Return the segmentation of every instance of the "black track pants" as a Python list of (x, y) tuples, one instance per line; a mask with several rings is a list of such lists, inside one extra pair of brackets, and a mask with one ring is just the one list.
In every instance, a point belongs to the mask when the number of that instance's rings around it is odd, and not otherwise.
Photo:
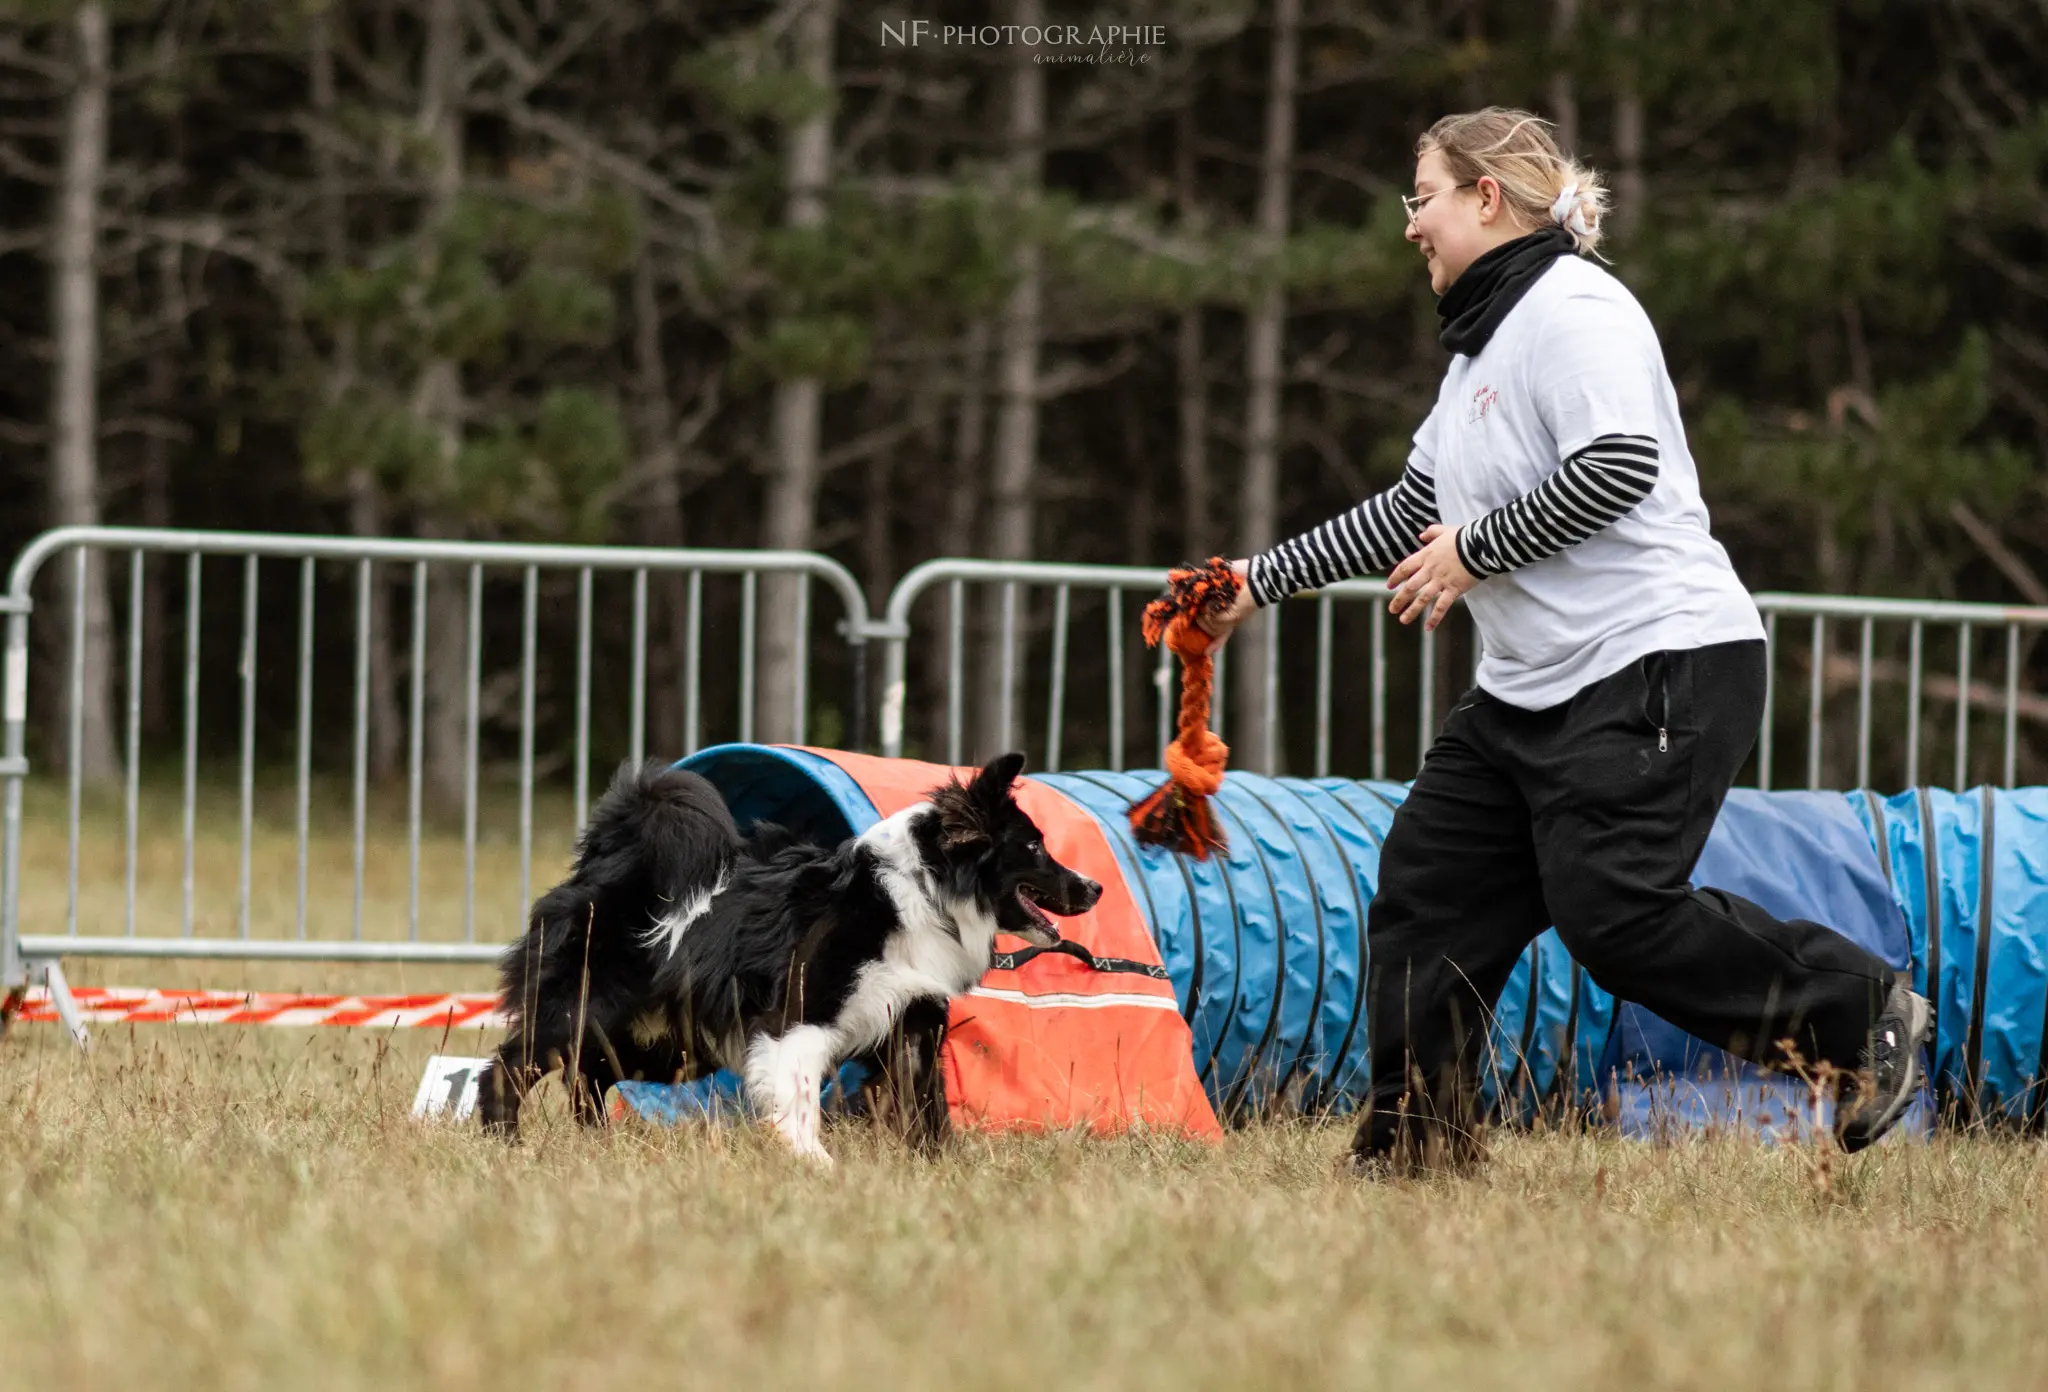
[(1756, 736), (1764, 692), (1764, 644), (1753, 641), (1651, 654), (1550, 709), (1529, 712), (1473, 690), (1456, 703), (1389, 831), (1368, 923), (1372, 1104), (1356, 1142), (1362, 1153), (1388, 1151), (1404, 1139), (1404, 1116), (1464, 1124), (1493, 1007), (1520, 952), (1549, 925), (1600, 987), (1755, 1062), (1786, 1063), (1779, 1041), (1789, 1040), (1801, 1060), (1853, 1069), (1893, 976), (1886, 964), (1838, 933), (1807, 920), (1780, 921), (1742, 898), (1688, 882), (1721, 805)]

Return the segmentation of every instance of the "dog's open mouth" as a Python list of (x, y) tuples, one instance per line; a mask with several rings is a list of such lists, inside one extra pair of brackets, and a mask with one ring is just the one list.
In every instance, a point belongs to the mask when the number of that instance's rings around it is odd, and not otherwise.
[(1016, 900), (1024, 912), (1027, 923), (1020, 936), (1040, 939), (1040, 945), (1049, 945), (1060, 940), (1061, 935), (1052, 917), (1037, 901), (1034, 890), (1028, 886), (1019, 886), (1015, 893)]

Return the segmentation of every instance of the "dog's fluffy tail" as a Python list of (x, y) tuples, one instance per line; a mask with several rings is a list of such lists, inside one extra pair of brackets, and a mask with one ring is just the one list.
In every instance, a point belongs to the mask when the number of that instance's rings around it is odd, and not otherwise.
[(627, 1060), (632, 1023), (653, 1001), (656, 974), (731, 880), (735, 861), (747, 848), (719, 792), (702, 777), (658, 763), (622, 765), (578, 839), (572, 873), (533, 904), (526, 931), (500, 959), (501, 1004), (509, 1026), (500, 1061), (518, 1077), (497, 1082), (500, 1095), (486, 1109), (486, 1125), (515, 1126), (519, 1099), (531, 1075), (576, 1057), (601, 1097), (603, 1078), (592, 1071), (599, 1062), (624, 1076), (657, 1068), (662, 1059)]
[(622, 765), (579, 837), (572, 874), (534, 903), (525, 936), (508, 950), (500, 963), (504, 1009), (516, 1020), (565, 973), (580, 978), (586, 959), (596, 981), (646, 983), (731, 880), (732, 866), (745, 845), (720, 793), (700, 775), (652, 762)]

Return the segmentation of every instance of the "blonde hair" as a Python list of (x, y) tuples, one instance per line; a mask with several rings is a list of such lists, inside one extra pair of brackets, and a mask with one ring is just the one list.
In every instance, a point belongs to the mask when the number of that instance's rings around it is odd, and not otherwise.
[(1456, 184), (1470, 184), (1482, 177), (1493, 177), (1514, 220), (1535, 230), (1556, 223), (1571, 233), (1578, 253), (1595, 255), (1603, 236), (1603, 221), (1609, 205), (1609, 194), (1599, 174), (1561, 151), (1547, 121), (1527, 111), (1489, 106), (1481, 110), (1447, 116), (1436, 122), (1417, 142), (1416, 156), (1439, 152)]

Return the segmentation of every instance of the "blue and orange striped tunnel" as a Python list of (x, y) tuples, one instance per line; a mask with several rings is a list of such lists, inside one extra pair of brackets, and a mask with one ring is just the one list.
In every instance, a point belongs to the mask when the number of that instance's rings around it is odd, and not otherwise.
[[(1159, 781), (1156, 771), (1031, 774), (1109, 846), (1151, 934), (1188, 1032), (1193, 1068), (1217, 1113), (1228, 1120), (1293, 1106), (1346, 1109), (1362, 1096), (1371, 1023), (1365, 1012), (1366, 913), (1378, 880), (1380, 847), (1406, 789), (1401, 783), (1228, 774), (1219, 802), (1230, 850), (1205, 863), (1136, 844), (1124, 809)], [(1913, 975), (1938, 1008), (1933, 1074), (1940, 1099), (1968, 1116), (2027, 1117), (2048, 1099), (2042, 1056), (2048, 1028), (2048, 789), (1945, 791), (1924, 788), (1896, 795), (1738, 791), (1729, 798), (1694, 878), (1755, 900), (1774, 913), (1824, 921)], [(1633, 1005), (1616, 1002), (1574, 964), (1553, 931), (1525, 952), (1497, 1006), (1485, 1082), (1489, 1097), (1506, 1117), (1528, 1116), (1546, 1101), (1606, 1100), (1605, 1114), (1626, 1128), (1720, 1120), (1786, 1098), (1782, 1089)], [(822, 842), (843, 839), (878, 820), (877, 804), (854, 771), (883, 762), (784, 747), (726, 744), (683, 761), (718, 787), (741, 822), (776, 820)], [(1717, 1091), (1697, 1084), (1709, 1075), (1728, 1084)]]

